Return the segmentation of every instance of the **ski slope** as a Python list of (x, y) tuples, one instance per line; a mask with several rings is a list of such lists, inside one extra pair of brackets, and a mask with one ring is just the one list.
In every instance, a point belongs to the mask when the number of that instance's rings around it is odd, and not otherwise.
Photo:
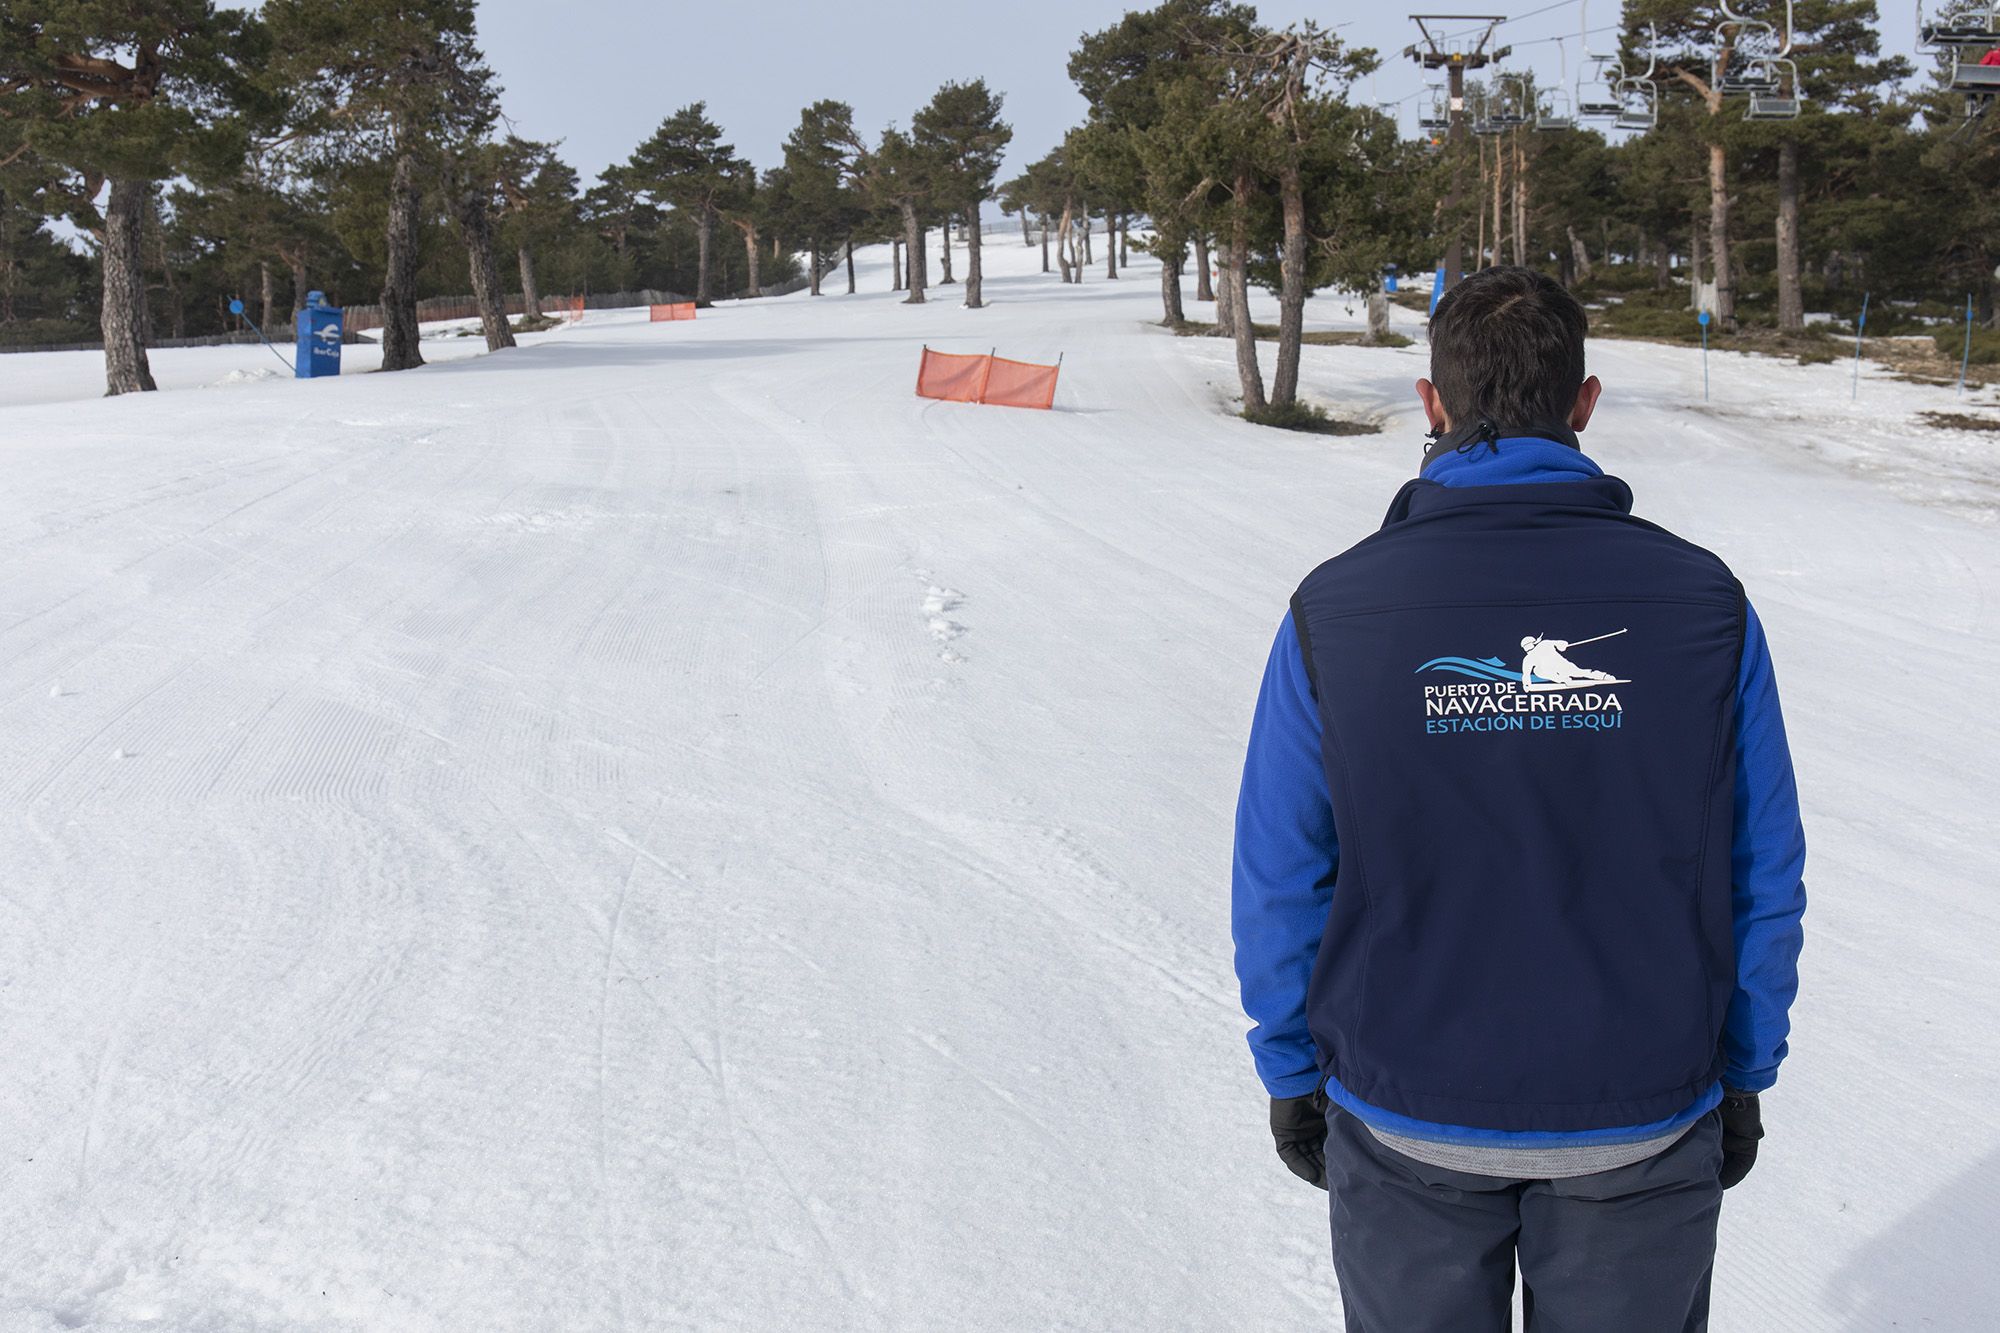
[[(103, 400), (94, 356), (0, 356), (0, 1143), (0, 1330), (1295, 1329), (1336, 1324), (1323, 1199), (1274, 1158), (1236, 1004), (1227, 920), (1231, 812), (1248, 717), (1270, 638), (1301, 575), (1373, 528), (1423, 443), (1410, 392), (1424, 349), (1306, 348), (1307, 396), (1387, 430), (1339, 440), (1259, 429), (1228, 417), (1229, 348), (1160, 331), (1155, 268), (1065, 288), (1004, 231), (987, 247), (989, 310), (899, 304), (880, 254), (863, 255), (861, 293), (723, 306), (681, 325), (610, 311), (498, 355), (309, 384), (257, 378), (259, 347), (160, 354), (161, 394)], [(1717, 549), (1745, 580), (1770, 630), (1806, 803), (1813, 901), (1792, 1058), (1767, 1104), (1764, 1160), (1724, 1208), (1717, 1329), (1978, 1328), (2000, 1302), (2000, 1061), (1993, 758), (2000, 752), (2000, 468), (1991, 439), (1915, 424), (1951, 394), (1850, 370), (1717, 355), (1705, 408), (1698, 352), (1611, 342), (1591, 349), (1607, 393), (1586, 445), (1637, 489), (1640, 511)], [(929, 402), (910, 392), (921, 346), (1066, 360), (1053, 413)], [(1316, 298), (1309, 327), (1357, 327), (1361, 311)]]

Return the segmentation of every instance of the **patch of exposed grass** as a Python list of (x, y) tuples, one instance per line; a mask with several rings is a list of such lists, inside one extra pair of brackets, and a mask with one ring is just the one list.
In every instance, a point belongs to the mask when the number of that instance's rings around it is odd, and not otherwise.
[(1926, 410), (1918, 413), (1918, 419), (1928, 425), (1942, 429), (1953, 429), (1980, 432), (2000, 432), (2000, 417), (1983, 417), (1957, 412)]
[(1259, 412), (1243, 412), (1243, 418), (1255, 424), (1303, 432), (1337, 436), (1355, 436), (1381, 433), (1380, 423), (1350, 420), (1335, 417), (1319, 406), (1294, 400), (1288, 405), (1268, 407)]

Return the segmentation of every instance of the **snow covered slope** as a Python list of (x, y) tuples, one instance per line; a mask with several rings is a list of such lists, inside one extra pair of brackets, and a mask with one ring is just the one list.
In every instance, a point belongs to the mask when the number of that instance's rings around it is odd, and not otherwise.
[[(1308, 395), (1390, 429), (1350, 440), (1270, 432), (1227, 418), (1228, 349), (1158, 330), (1155, 269), (1063, 288), (1004, 232), (988, 248), (990, 310), (898, 304), (880, 255), (863, 256), (862, 293), (723, 306), (682, 325), (602, 312), (516, 351), (408, 372), (97, 400), (94, 358), (0, 356), (0, 943), (0, 1329), (1296, 1329), (1335, 1321), (1321, 1197), (1272, 1155), (1234, 996), (1226, 915), (1230, 818), (1248, 713), (1270, 637), (1299, 576), (1373, 527), (1422, 443), (1408, 391), (1424, 350), (1306, 349)], [(1768, 1102), (1765, 1160), (1725, 1207), (1718, 1329), (1977, 1327), (2000, 1301), (1990, 1254), (2000, 1215), (1994, 696), (2000, 695), (2000, 471), (1988, 440), (1912, 424), (1950, 395), (1835, 368), (1718, 356), (1705, 409), (1697, 353), (1628, 343), (1593, 347), (1608, 393), (1588, 443), (1656, 518), (1718, 549), (1747, 582), (1771, 633), (1806, 798), (1814, 900), (1793, 1058)], [(920, 345), (1066, 361), (1054, 413), (925, 402), (910, 392)], [(258, 347), (176, 353), (171, 384), (211, 384), (270, 360)], [(1320, 298), (1313, 325), (1355, 325), (1360, 312)]]

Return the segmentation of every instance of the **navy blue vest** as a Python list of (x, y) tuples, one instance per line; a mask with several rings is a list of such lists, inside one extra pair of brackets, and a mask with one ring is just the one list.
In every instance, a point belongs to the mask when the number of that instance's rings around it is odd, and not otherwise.
[(1746, 616), (1742, 589), (1718, 557), (1630, 515), (1631, 490), (1615, 477), (1453, 489), (1416, 479), (1401, 490), (1381, 530), (1307, 576), (1291, 607), (1317, 698), (1340, 852), (1335, 892), (1308, 994), (1308, 1018), (1323, 1069), (1363, 1102), (1423, 1121), (1505, 1131), (1569, 1131), (1645, 1124), (1684, 1111), (1721, 1076), (1720, 1034), (1733, 988), (1731, 853), (1736, 683)]

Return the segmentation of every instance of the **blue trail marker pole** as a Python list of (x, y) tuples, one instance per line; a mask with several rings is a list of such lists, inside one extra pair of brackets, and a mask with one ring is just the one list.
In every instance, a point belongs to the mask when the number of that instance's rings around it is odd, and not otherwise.
[(1441, 260), (1436, 267), (1427, 316), (1433, 316), (1445, 289), (1445, 263)]
[(269, 341), (268, 337), (255, 321), (247, 316), (244, 303), (240, 298), (233, 298), (229, 304), (230, 313), (243, 318), (258, 335), (262, 343), (285, 365), (290, 365)]
[(1862, 340), (1870, 294), (1864, 291), (1864, 300), (1857, 322), (1853, 378), (1852, 399), (1858, 399), (1858, 377), (1862, 347)]
[(1961, 368), (1957, 388), (1958, 395), (1962, 397), (1969, 363), (1970, 346), (1972, 334), (1973, 311), (1972, 296), (1968, 292), (1966, 301), (1964, 349), (1962, 353)]
[(1710, 312), (1704, 309), (1698, 312), (1698, 322), (1701, 331), (1704, 402), (1709, 401), (1708, 344), (1708, 329), (1711, 319)]

